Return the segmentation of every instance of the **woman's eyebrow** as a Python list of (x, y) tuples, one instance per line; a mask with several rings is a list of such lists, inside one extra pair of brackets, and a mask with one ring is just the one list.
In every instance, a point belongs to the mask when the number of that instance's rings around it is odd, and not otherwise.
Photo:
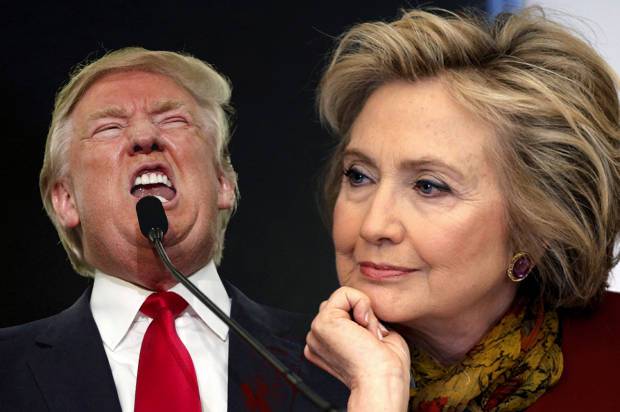
[(353, 148), (346, 148), (343, 154), (343, 159), (350, 158), (356, 158), (364, 162), (374, 166), (375, 164), (374, 160), (370, 157), (361, 151), (357, 149)]
[[(418, 159), (408, 159), (404, 160), (399, 163), (399, 168), (408, 171), (417, 171), (421, 169), (440, 169), (451, 175), (455, 178), (460, 180), (464, 180), (465, 176), (463, 172), (441, 159), (436, 157), (429, 156), (425, 156)], [(356, 148), (347, 148), (343, 154), (343, 159), (352, 158), (358, 159), (372, 166), (376, 166), (376, 162), (369, 156)]]
[(411, 159), (402, 161), (399, 166), (403, 169), (409, 170), (432, 169), (440, 169), (452, 175), (456, 178), (461, 180), (465, 179), (465, 176), (462, 171), (461, 171), (452, 165), (439, 158), (426, 156), (418, 159)]

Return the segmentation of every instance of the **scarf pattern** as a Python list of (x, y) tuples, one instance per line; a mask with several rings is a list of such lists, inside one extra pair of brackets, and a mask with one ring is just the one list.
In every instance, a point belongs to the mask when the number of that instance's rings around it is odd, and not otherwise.
[(479, 344), (472, 348), (460, 363), (448, 366), (442, 366), (429, 355), (415, 347), (411, 348), (412, 368), (412, 378), (416, 387), (410, 390), (409, 412), (446, 412), (523, 411), (559, 380), (563, 369), (563, 359), (559, 341), (559, 322), (557, 312), (545, 310), (541, 301), (531, 309), (522, 299), (514, 305), (503, 318), (483, 339)]

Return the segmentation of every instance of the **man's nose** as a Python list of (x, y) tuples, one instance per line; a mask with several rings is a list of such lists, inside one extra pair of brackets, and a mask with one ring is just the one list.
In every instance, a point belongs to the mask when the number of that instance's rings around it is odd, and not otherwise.
[(360, 236), (367, 241), (374, 244), (381, 245), (387, 243), (392, 243), (397, 244), (403, 241), (406, 235), (406, 229), (403, 223), (401, 213), (401, 202), (399, 202), (398, 195), (391, 187), (378, 185), (379, 186), (368, 203), (368, 207), (365, 214), (360, 231)]
[(154, 151), (161, 151), (165, 148), (162, 140), (160, 131), (158, 127), (150, 122), (144, 121), (131, 127), (129, 142), (129, 150), (131, 154), (148, 154)]

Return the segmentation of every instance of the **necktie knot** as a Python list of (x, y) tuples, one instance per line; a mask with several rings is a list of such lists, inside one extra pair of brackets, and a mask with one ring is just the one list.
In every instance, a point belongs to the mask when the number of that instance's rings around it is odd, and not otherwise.
[(151, 318), (156, 319), (165, 313), (170, 313), (174, 319), (187, 307), (188, 303), (180, 296), (173, 292), (166, 291), (162, 292), (159, 292), (149, 295), (141, 307), (140, 311)]

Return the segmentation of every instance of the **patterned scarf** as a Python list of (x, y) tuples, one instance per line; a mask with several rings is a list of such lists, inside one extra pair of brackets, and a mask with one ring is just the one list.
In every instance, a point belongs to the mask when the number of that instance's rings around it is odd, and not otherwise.
[(559, 380), (563, 369), (563, 357), (558, 341), (559, 320), (556, 311), (545, 311), (542, 302), (530, 309), (525, 301), (519, 301), (485, 337), (480, 343), (470, 350), (466, 357), (460, 363), (445, 367), (436, 362), (431, 356), (414, 347), (411, 351), (412, 363), (412, 379), (416, 387), (411, 389), (411, 397), (408, 410), (415, 412), (438, 412), (523, 411)]

